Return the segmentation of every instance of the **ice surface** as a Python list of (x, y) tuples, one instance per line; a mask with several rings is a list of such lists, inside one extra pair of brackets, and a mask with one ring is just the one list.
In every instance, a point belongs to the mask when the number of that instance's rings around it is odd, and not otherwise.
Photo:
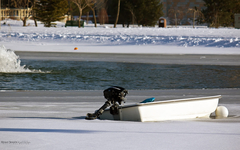
[(84, 120), (84, 113), (90, 112), (102, 105), (98, 102), (88, 102), (83, 103), (79, 102), (71, 103), (52, 103), (47, 102), (43, 103), (39, 102), (31, 103), (21, 102), (15, 103), (1, 102), (0, 133), (0, 149), (8, 149), (12, 150), (17, 149), (42, 149), (47, 150), (56, 149), (60, 150), (71, 149), (82, 149), (93, 150), (98, 149), (111, 150), (113, 147), (118, 150), (122, 149), (147, 150), (151, 149), (156, 150), (160, 149), (167, 150), (172, 149), (189, 150), (193, 149), (197, 150), (208, 149), (217, 149), (226, 150), (224, 149), (238, 150), (240, 137), (239, 118), (240, 113), (238, 107), (231, 104), (225, 105), (230, 110), (235, 110), (233, 114), (238, 114), (238, 116), (231, 116), (225, 119), (206, 119), (184, 120), (173, 121), (151, 122), (142, 123), (142, 122), (115, 121), (101, 120)]

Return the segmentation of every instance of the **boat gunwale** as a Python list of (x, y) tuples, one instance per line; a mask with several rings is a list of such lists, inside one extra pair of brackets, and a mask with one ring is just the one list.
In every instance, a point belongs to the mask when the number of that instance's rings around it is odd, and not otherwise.
[(120, 105), (119, 109), (129, 108), (129, 107), (144, 106), (151, 105), (160, 104), (164, 104), (178, 102), (185, 102), (189, 101), (202, 100), (207, 100), (211, 99), (216, 98), (220, 99), (222, 96), (220, 95), (217, 95), (213, 96), (202, 97), (188, 98), (181, 99), (167, 100), (159, 101), (144, 103), (139, 103), (127, 105), (121, 106)]

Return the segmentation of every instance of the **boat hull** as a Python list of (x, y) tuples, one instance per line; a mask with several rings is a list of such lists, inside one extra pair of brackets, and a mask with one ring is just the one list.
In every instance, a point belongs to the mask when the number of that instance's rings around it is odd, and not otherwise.
[(138, 121), (142, 122), (155, 121), (174, 120), (183, 119), (204, 118), (209, 118), (210, 114), (215, 111), (218, 105), (219, 99), (221, 98), (221, 94), (216, 96), (201, 97), (193, 98), (180, 99), (172, 100), (161, 101), (146, 103), (139, 103), (132, 105), (128, 105), (122, 106), (119, 110), (119, 114), (115, 115), (110, 114), (109, 110), (104, 111), (104, 112), (100, 117), (100, 119), (114, 120), (133, 121)]

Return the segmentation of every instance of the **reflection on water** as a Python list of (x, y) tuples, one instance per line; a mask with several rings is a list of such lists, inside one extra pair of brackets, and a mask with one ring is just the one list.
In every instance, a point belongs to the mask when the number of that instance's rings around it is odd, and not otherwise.
[(69, 61), (48, 61), (22, 60), (21, 63), (31, 70), (40, 70), (46, 73), (0, 73), (0, 90), (101, 90), (113, 85), (116, 85), (124, 87), (128, 89), (190, 89), (213, 88), (240, 88), (240, 67), (236, 66), (214, 66), (192, 65), (167, 65), (151, 64), (129, 63), (105, 62), (91, 62)]

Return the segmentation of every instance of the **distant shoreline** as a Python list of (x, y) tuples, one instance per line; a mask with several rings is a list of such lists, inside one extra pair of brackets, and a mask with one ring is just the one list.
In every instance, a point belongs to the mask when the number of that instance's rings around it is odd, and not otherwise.
[(191, 65), (223, 65), (236, 66), (240, 66), (240, 55), (234, 55), (200, 54), (137, 54), (127, 53), (129, 54), (121, 53), (84, 53), (62, 52), (45, 52), (23, 51), (15, 51), (16, 55), (19, 55), (20, 59), (24, 59), (47, 60), (53, 60), (72, 61), (96, 61), (115, 62), (138, 63), (162, 64), (168, 64)]

